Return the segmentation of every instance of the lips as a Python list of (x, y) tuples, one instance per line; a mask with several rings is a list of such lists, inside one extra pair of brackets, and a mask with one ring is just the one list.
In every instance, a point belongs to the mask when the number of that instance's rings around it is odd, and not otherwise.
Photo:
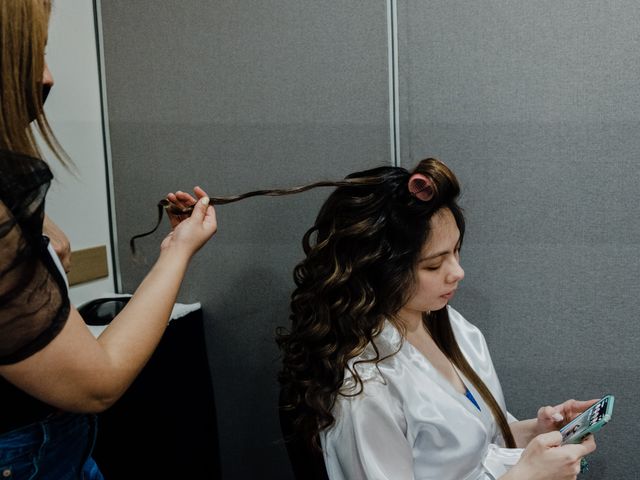
[(456, 290), (455, 289), (443, 295), (441, 295), (441, 297), (446, 299), (449, 300), (455, 295)]

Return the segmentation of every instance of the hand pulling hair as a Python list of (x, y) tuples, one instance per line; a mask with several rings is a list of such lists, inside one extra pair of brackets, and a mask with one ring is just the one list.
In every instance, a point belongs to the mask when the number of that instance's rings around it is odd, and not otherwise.
[[(346, 179), (338, 181), (321, 181), (301, 186), (283, 189), (266, 189), (253, 191), (238, 195), (225, 197), (210, 197), (210, 205), (222, 205), (239, 201), (248, 198), (256, 196), (281, 196), (301, 193), (319, 187), (336, 187), (380, 184), (383, 180), (378, 177), (362, 177), (360, 178)], [(140, 238), (150, 235), (158, 229), (161, 223), (164, 210), (167, 214), (184, 215), (189, 215), (193, 210), (193, 206), (186, 207), (182, 208), (170, 202), (167, 198), (163, 198), (157, 204), (158, 215), (156, 224), (151, 230), (131, 237), (129, 244), (133, 254), (136, 255), (135, 241)]]

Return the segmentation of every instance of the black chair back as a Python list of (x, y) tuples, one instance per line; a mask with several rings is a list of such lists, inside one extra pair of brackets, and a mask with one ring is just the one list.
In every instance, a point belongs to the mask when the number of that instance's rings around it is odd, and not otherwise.
[(294, 475), (296, 480), (329, 480), (324, 461), (323, 456), (321, 451), (313, 449), (302, 439), (296, 433), (294, 427), (294, 420), (296, 417), (296, 411), (285, 409), (286, 402), (281, 390), (279, 402), (279, 417), (281, 429)]
[[(98, 431), (93, 455), (106, 480), (114, 480), (170, 478), (215, 480), (222, 478), (214, 392), (204, 338), (202, 310), (198, 309), (181, 318), (170, 322), (156, 350), (140, 374), (121, 398), (110, 408), (98, 415)], [(78, 310), (89, 325), (105, 325), (127, 304), (128, 298), (102, 298), (81, 306)]]

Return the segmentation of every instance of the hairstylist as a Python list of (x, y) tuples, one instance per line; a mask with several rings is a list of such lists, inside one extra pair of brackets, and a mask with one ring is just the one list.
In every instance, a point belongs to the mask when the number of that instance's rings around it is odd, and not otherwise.
[[(196, 187), (197, 204), (188, 218), (172, 217), (173, 230), (162, 242), (158, 259), (126, 307), (97, 339), (89, 331), (76, 309), (70, 304), (62, 266), (43, 233), (45, 197), (53, 175), (38, 148), (32, 128), (37, 129), (46, 143), (63, 163), (67, 163), (66, 156), (52, 134), (43, 111), (44, 98), (53, 81), (45, 61), (45, 49), (51, 4), (49, 0), (0, 0), (0, 406), (0, 475), (6, 478), (99, 479), (103, 478), (90, 456), (96, 429), (94, 414), (112, 405), (126, 390), (151, 356), (163, 333), (191, 258), (217, 230), (216, 217), (205, 191)], [(174, 201), (187, 194), (169, 195)], [(189, 195), (182, 202), (195, 203)]]

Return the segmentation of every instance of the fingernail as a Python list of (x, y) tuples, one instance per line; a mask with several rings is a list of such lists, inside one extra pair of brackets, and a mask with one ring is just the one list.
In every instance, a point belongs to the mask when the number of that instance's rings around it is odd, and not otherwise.
[(561, 421), (563, 420), (563, 416), (559, 413), (558, 414), (557, 412), (552, 415), (552, 419), (557, 422)]
[(209, 197), (203, 197), (202, 200), (203, 205), (208, 205), (210, 201)]

